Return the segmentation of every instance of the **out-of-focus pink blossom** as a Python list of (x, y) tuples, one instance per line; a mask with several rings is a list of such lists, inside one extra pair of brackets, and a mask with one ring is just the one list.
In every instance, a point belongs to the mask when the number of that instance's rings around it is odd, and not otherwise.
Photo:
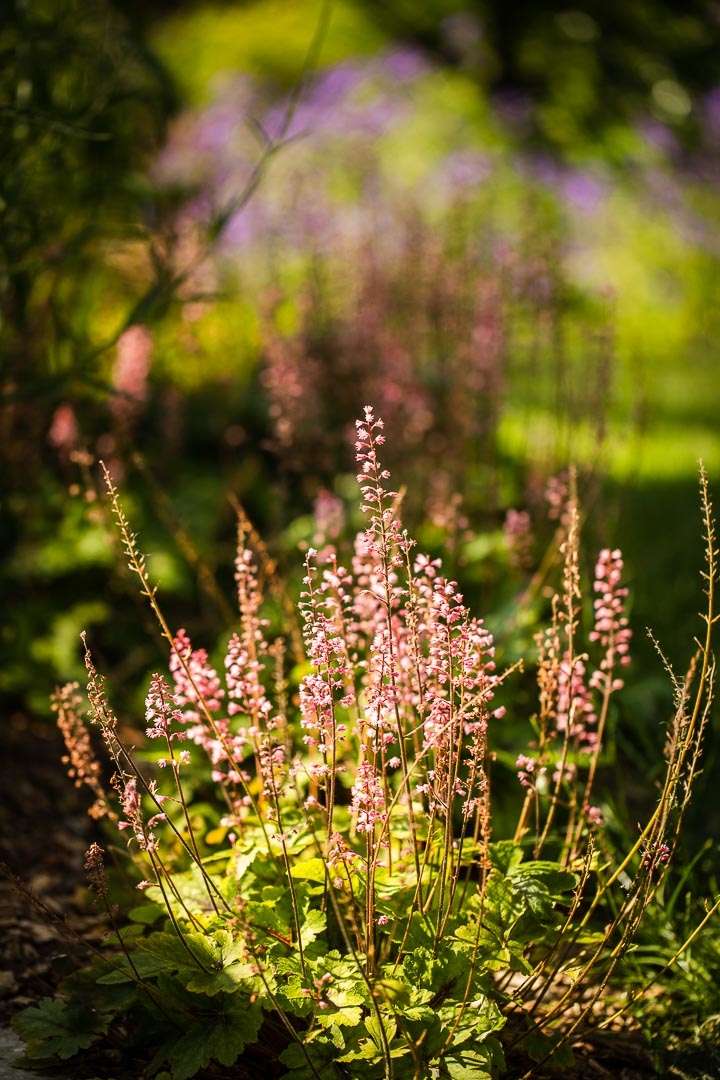
[(112, 379), (114, 393), (109, 402), (110, 413), (120, 429), (124, 431), (129, 429), (139, 414), (147, 398), (148, 383), (153, 351), (153, 341), (149, 330), (142, 326), (132, 326), (123, 333), (118, 341)]
[(74, 408), (71, 403), (62, 403), (56, 409), (52, 418), (47, 437), (49, 444), (58, 450), (68, 454), (77, 447), (80, 434), (79, 426)]

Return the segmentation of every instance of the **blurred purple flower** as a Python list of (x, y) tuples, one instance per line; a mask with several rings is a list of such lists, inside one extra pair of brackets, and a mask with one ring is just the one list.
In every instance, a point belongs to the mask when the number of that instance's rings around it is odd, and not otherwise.
[(566, 174), (561, 181), (561, 190), (564, 197), (572, 206), (584, 213), (592, 213), (598, 210), (607, 194), (607, 186), (599, 176), (589, 171), (575, 170)]
[(224, 101), (208, 109), (204, 116), (202, 124), (198, 124), (195, 146), (200, 153), (206, 152), (211, 153), (225, 150), (235, 134), (239, 124), (245, 123), (245, 116), (228, 102)]
[(366, 74), (361, 64), (354, 62), (344, 62), (336, 65), (323, 72), (312, 85), (306, 100), (314, 106), (320, 106), (333, 109), (365, 80)]
[(607, 184), (599, 173), (588, 169), (570, 169), (555, 160), (545, 157), (537, 157), (530, 162), (529, 171), (531, 177), (552, 191), (565, 204), (584, 213), (592, 213), (598, 210), (608, 192)]
[(671, 158), (675, 155), (678, 149), (678, 142), (676, 136), (669, 126), (656, 119), (648, 117), (643, 117), (636, 123), (635, 127), (642, 140), (649, 148), (658, 152), (664, 157)]
[(390, 79), (396, 82), (411, 82), (425, 74), (430, 70), (430, 65), (420, 50), (409, 46), (402, 48), (398, 48), (387, 54), (383, 59), (383, 67)]
[(446, 181), (451, 189), (464, 189), (478, 187), (488, 178), (492, 171), (492, 164), (488, 155), (472, 150), (461, 150), (445, 157), (438, 168), (438, 179)]

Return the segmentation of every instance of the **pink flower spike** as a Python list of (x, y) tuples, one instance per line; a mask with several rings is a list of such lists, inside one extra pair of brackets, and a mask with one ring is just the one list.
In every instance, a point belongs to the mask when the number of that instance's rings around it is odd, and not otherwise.
[(174, 694), (177, 705), (182, 711), (183, 722), (196, 724), (201, 722), (205, 709), (213, 714), (219, 712), (225, 692), (216, 671), (209, 663), (206, 649), (193, 650), (191, 642), (185, 630), (181, 628), (174, 637), (169, 666), (174, 680)]
[(629, 590), (621, 585), (624, 564), (620, 549), (603, 549), (599, 554), (595, 569), (594, 591), (597, 595), (593, 603), (595, 620), (593, 628), (589, 635), (590, 641), (597, 642), (605, 652), (598, 669), (593, 676), (591, 685), (604, 686), (607, 691), (613, 692), (622, 687), (623, 681), (612, 676), (615, 665), (626, 666), (630, 661), (629, 651), (632, 634), (625, 611), (625, 601)]
[(146, 734), (149, 739), (164, 738), (169, 742), (180, 736), (172, 731), (173, 723), (183, 723), (183, 718), (178, 703), (165, 679), (160, 674), (154, 674), (152, 678), (146, 701), (145, 719), (147, 724)]

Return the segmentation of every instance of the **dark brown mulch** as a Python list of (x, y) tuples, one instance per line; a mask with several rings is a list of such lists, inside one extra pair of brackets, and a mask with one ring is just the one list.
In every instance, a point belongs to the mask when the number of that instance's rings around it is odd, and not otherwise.
[(98, 916), (84, 907), (84, 853), (94, 838), (94, 824), (85, 813), (86, 803), (68, 778), (60, 761), (63, 751), (62, 739), (49, 722), (33, 720), (19, 712), (2, 718), (0, 732), (2, 751), (0, 758), (0, 859), (20, 878), (26, 887), (46, 904), (50, 915), (45, 915), (24, 893), (18, 891), (3, 873), (0, 877), (0, 1020), (5, 1020), (19, 1009), (51, 994), (60, 978), (72, 968), (78, 948), (62, 929), (65, 918), (79, 933), (95, 928)]

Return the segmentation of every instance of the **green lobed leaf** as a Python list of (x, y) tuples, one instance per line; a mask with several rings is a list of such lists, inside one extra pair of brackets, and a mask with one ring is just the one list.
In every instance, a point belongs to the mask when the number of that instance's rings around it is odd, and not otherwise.
[(289, 911), (285, 912), (273, 901), (266, 902), (248, 901), (245, 907), (245, 915), (255, 931), (269, 930), (286, 937), (290, 936), (291, 917)]
[(379, 1017), (375, 1012), (368, 1017), (365, 1024), (365, 1029), (372, 1039), (378, 1049), (382, 1051), (383, 1043), (383, 1033), (388, 1044), (392, 1042), (397, 1032), (397, 1023), (394, 1018), (381, 1012)]
[(509, 874), (513, 869), (522, 863), (523, 855), (522, 849), (520, 845), (511, 840), (502, 840), (489, 845), (488, 852), (493, 868), (505, 875)]
[[(326, 1000), (331, 1008), (338, 1011), (334, 1015), (335, 1022), (344, 1026), (353, 1026), (362, 1020), (365, 995), (357, 992), (353, 989), (343, 989), (338, 983), (331, 985), (326, 994)], [(318, 1022), (323, 1023), (323, 1012), (318, 1012), (317, 1017)]]
[(225, 1066), (232, 1066), (248, 1044), (256, 1041), (262, 1022), (262, 1008), (244, 995), (235, 994), (217, 999), (217, 1009), (191, 1024), (183, 1036), (169, 1045), (165, 1056), (172, 1068), (173, 1080), (188, 1080), (214, 1060)]
[(283, 986), (278, 986), (275, 991), (275, 996), (281, 1008), (294, 1016), (301, 1017), (310, 1015), (314, 1010), (315, 1004), (312, 997), (306, 993), (303, 982), (299, 979), (294, 978)]
[(397, 978), (388, 977), (379, 979), (374, 983), (373, 990), (375, 994), (383, 1000), (395, 1006), (405, 1006), (409, 1004), (411, 1000), (411, 987)]
[(221, 992), (232, 994), (242, 988), (250, 992), (249, 980), (256, 986), (256, 967), (250, 964), (233, 963), (223, 970), (206, 972), (194, 969), (184, 982), (189, 991), (213, 996)]
[[(158, 932), (138, 941), (138, 948), (150, 956), (150, 960), (141, 953), (138, 957), (141, 973), (148, 976), (158, 974), (162, 971), (183, 971), (187, 990), (213, 995), (223, 991), (231, 994), (256, 976), (255, 966), (242, 961), (245, 952), (243, 941), (226, 929), (218, 929), (208, 933), (188, 932), (184, 935), (184, 945), (175, 934)], [(103, 978), (108, 982), (118, 981), (123, 976), (117, 972)]]
[(301, 930), (302, 945), (307, 946), (316, 940), (318, 936), (324, 932), (326, 928), (326, 916), (322, 911), (311, 909), (305, 915)]
[(185, 967), (196, 966), (192, 958), (175, 933), (157, 932), (137, 941), (137, 947), (144, 952), (148, 953), (162, 963), (163, 967), (173, 970)]
[(455, 1049), (442, 1059), (447, 1072), (440, 1073), (456, 1080), (480, 1080), (497, 1076), (505, 1067), (504, 1057), (501, 1045), (496, 1039), (490, 1039), (478, 1047)]
[(336, 1009), (334, 1008), (328, 1011), (322, 1010), (317, 1011), (315, 1015), (315, 1022), (321, 1027), (328, 1028), (336, 1026), (345, 1027), (356, 1027), (363, 1021), (363, 1009), (355, 1006), (342, 1006)]
[[(485, 1040), (492, 1033), (500, 1030), (505, 1026), (506, 1020), (499, 1007), (492, 999), (485, 995), (481, 995), (470, 1000), (464, 1009), (459, 1026), (455, 1030), (454, 1041), (459, 1045), (472, 1038), (475, 1043)], [(456, 1008), (451, 1011), (449, 1006), (439, 1012), (442, 1018), (449, 1024), (454, 1025)]]
[[(432, 991), (434, 1007), (438, 1007), (447, 1000), (461, 1001), (465, 999), (468, 988), (468, 978), (472, 971), (472, 979), (469, 991), (473, 994), (476, 990), (487, 989), (487, 981), (481, 977), (485, 965), (477, 961), (472, 968), (468, 961), (467, 949), (463, 943), (449, 937), (442, 942), (437, 955), (433, 955), (429, 949), (421, 947), (415, 949), (404, 957), (402, 971), (407, 984), (416, 989), (420, 988)], [(473, 939), (476, 932), (473, 926)]]
[(422, 1053), (427, 1060), (431, 1060), (442, 1052), (448, 1032), (442, 1023), (438, 1013), (429, 1005), (409, 1007), (399, 1012), (397, 1018), (404, 1034), (408, 1038), (417, 1046), (422, 1046)]
[(78, 1052), (91, 1046), (109, 1027), (111, 1016), (84, 1008), (70, 1007), (60, 1000), (46, 999), (13, 1017), (12, 1027), (27, 1044), (27, 1058), (47, 1058), (56, 1057), (64, 1061), (74, 1057)]

